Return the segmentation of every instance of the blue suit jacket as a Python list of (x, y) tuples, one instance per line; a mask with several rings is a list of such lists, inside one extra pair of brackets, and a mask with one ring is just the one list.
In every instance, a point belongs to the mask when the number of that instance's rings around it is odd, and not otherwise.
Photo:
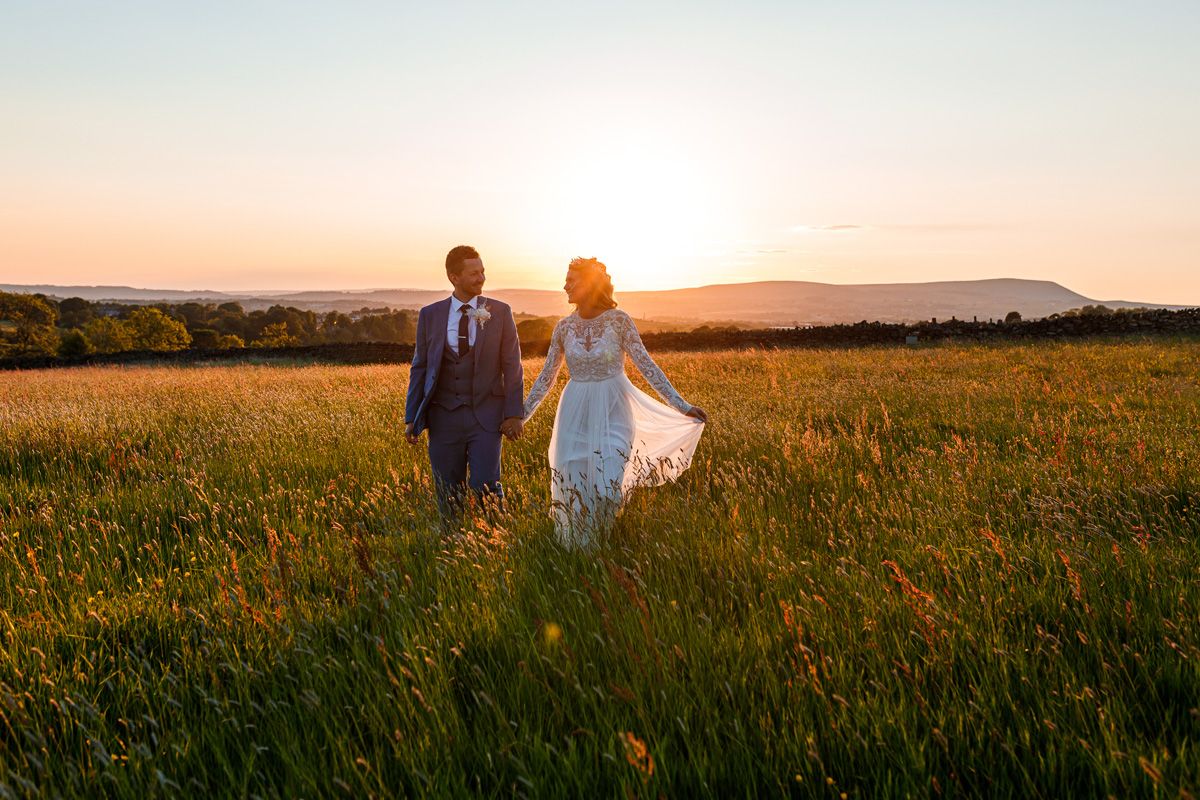
[[(492, 317), (480, 326), (477, 322), (476, 340), (470, 354), (474, 359), (473, 408), (478, 423), (486, 430), (497, 433), (504, 418), (523, 416), (523, 375), (519, 342), (511, 309), (507, 304), (480, 296), (476, 307), (486, 307)], [(435, 389), (446, 342), (450, 302), (448, 298), (420, 309), (417, 323), (416, 342), (407, 391), (405, 422), (414, 424), (414, 430), (418, 434), (426, 428), (427, 409)]]

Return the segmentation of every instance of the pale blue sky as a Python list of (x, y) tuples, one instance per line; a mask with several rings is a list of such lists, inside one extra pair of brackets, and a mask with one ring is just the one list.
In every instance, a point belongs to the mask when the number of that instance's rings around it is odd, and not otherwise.
[(568, 258), (581, 254), (605, 258), (622, 289), (784, 278), (853, 283), (1012, 276), (1055, 280), (1094, 297), (1200, 304), (1200, 54), (1200, 3), (839, 3), (517, 4), (0, 2), (0, 282), (115, 283), (177, 288), (343, 288), (444, 285), (438, 264), (450, 245), (470, 241), (483, 251), (492, 286), (558, 287)]

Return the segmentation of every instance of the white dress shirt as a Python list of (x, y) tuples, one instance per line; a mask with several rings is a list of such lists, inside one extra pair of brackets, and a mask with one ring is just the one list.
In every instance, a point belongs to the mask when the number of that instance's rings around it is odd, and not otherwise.
[[(458, 351), (458, 334), (461, 315), (460, 309), (465, 305), (473, 308), (477, 307), (478, 296), (474, 298), (468, 303), (464, 303), (452, 295), (450, 299), (451, 303), (447, 324), (447, 344), (457, 355)], [(468, 335), (470, 348), (475, 346), (477, 322), (474, 318), (468, 317)]]

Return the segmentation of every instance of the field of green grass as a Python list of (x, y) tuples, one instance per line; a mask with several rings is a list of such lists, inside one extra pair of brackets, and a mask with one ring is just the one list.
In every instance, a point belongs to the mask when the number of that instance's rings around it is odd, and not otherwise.
[(459, 535), (439, 536), (425, 451), (402, 441), (406, 367), (261, 366), (96, 368), (0, 374), (0, 796), (504, 796), (1193, 797), (1200, 789), (1200, 342), (1160, 341), (662, 355), (658, 360), (683, 394), (712, 415), (692, 468), (679, 483), (636, 494), (606, 544), (592, 553), (564, 552), (552, 539), (545, 457), (557, 394), (504, 454), (510, 514), (496, 525), (470, 517)]

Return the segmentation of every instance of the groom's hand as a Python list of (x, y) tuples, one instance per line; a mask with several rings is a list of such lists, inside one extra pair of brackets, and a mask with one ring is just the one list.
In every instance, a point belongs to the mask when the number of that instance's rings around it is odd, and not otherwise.
[(416, 445), (419, 441), (419, 434), (415, 433), (415, 423), (406, 423), (405, 428), (405, 438), (410, 445)]
[(520, 439), (523, 431), (523, 420), (519, 417), (512, 417), (504, 420), (501, 425), (500, 430), (503, 435), (512, 440)]

